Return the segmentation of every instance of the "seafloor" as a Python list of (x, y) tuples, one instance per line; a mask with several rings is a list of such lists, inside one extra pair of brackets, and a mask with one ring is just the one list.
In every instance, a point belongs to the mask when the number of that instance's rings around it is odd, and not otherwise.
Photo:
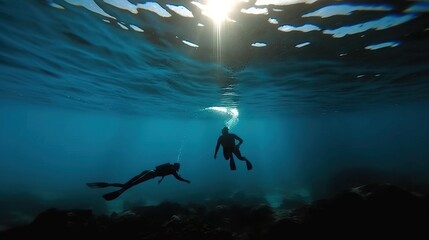
[(395, 185), (385, 184), (368, 184), (341, 191), (329, 198), (323, 199), (308, 203), (299, 199), (285, 199), (280, 207), (272, 208), (262, 199), (248, 198), (244, 195), (229, 199), (220, 199), (204, 203), (181, 204), (173, 202), (164, 202), (156, 206), (139, 206), (123, 212), (106, 215), (95, 215), (91, 209), (47, 209), (41, 213), (29, 224), (19, 226), (0, 232), (0, 239), (4, 240), (17, 239), (120, 239), (165, 240), (169, 239), (180, 240), (218, 240), (287, 239), (327, 238), (356, 239), (378, 238), (387, 239), (392, 237), (406, 239), (429, 239), (429, 199), (427, 195), (410, 191)]

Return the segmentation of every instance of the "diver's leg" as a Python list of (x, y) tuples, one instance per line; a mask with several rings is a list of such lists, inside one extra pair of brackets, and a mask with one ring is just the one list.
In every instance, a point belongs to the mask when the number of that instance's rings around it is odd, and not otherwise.
[(236, 155), (238, 159), (246, 162), (247, 169), (250, 170), (253, 168), (252, 164), (251, 163), (246, 157), (242, 156), (240, 151), (237, 147), (234, 151), (234, 155)]
[(146, 170), (144, 171), (138, 175), (129, 180), (128, 182), (123, 185), (123, 187), (127, 189), (131, 187), (147, 180), (151, 179), (155, 177), (154, 171), (152, 170)]
[(234, 159), (232, 153), (230, 156), (230, 161), (229, 159), (230, 163), (230, 169), (233, 171), (237, 170), (236, 169), (236, 167)]
[(150, 177), (152, 170), (146, 170), (134, 177), (125, 183), (125, 184), (115, 183), (97, 182), (89, 183), (85, 184), (89, 187), (94, 188), (119, 187), (124, 187), (128, 188), (142, 182), (154, 177), (156, 176), (154, 176)]
[(223, 152), (223, 153), (225, 160), (229, 160), (232, 154), (232, 151), (226, 150), (224, 147)]
[(146, 181), (155, 177), (156, 176), (154, 171), (152, 170), (145, 170), (145, 171), (129, 180), (128, 182), (124, 184), (122, 188), (116, 191), (105, 194), (103, 196), (104, 199), (109, 201), (112, 200), (116, 199), (118, 197), (124, 192), (128, 189), (142, 182)]
[(230, 162), (230, 169), (232, 170), (236, 170), (236, 167), (235, 162), (233, 156), (233, 152), (231, 150), (223, 148), (223, 153), (225, 160), (229, 160)]
[(237, 157), (240, 161), (241, 160), (246, 161), (247, 159), (243, 156), (242, 155), (239, 149), (240, 148), (235, 148), (233, 152)]
[(134, 185), (139, 184), (148, 180), (155, 178), (157, 176), (154, 170), (149, 170), (151, 171), (147, 171), (145, 174), (141, 174), (140, 178), (136, 179), (134, 183)]
[(149, 170), (146, 170), (142, 172), (134, 177), (127, 181), (124, 185), (129, 185), (136, 181), (138, 179), (142, 176), (146, 174)]

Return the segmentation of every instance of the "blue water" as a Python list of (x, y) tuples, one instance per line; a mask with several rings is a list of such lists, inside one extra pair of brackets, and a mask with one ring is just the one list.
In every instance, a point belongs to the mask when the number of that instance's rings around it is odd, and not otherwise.
[[(112, 212), (133, 204), (156, 204), (164, 200), (184, 202), (200, 201), (231, 196), (238, 192), (264, 197), (274, 206), (278, 206), (280, 199), (298, 194), (308, 201), (320, 198), (348, 185), (347, 176), (365, 181), (386, 181), (407, 186), (427, 185), (429, 166), (429, 81), (428, 6), (427, 2), (387, 1), (374, 6), (371, 1), (340, 6), (362, 8), (347, 15), (315, 16), (325, 7), (339, 7), (337, 2), (298, 3), (289, 5), (257, 5), (253, 2), (240, 4), (242, 9), (266, 8), (267, 14), (250, 14), (237, 11), (229, 14), (236, 21), (226, 22), (219, 30), (195, 5), (179, 2), (193, 13), (193, 18), (182, 17), (160, 2), (172, 16), (164, 17), (141, 7), (138, 2), (116, 1), (14, 1), (2, 0), (0, 6), (0, 229), (31, 220), (33, 216), (48, 207), (73, 208), (92, 208), (97, 212)], [(186, 184), (167, 176), (160, 185), (154, 179), (130, 189), (117, 200), (106, 203), (100, 196), (107, 191), (87, 188), (84, 183), (96, 181), (123, 182), (144, 170), (166, 162), (178, 162), (182, 164), (179, 174), (193, 183)], [(237, 171), (231, 172), (221, 153), (213, 160), (214, 146), (224, 124), (243, 139), (242, 153), (253, 163), (254, 169), (247, 172), (244, 162), (236, 160)], [(228, 109), (228, 113), (217, 111), (221, 107)], [(92, 9), (81, 6), (92, 2)], [(144, 31), (133, 30), (132, 25)]]

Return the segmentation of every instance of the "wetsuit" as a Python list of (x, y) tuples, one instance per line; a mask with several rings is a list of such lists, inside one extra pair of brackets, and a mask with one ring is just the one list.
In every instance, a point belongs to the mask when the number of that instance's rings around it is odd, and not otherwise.
[(166, 175), (172, 175), (178, 180), (189, 183), (191, 182), (181, 177), (177, 172), (180, 166), (178, 163), (173, 164), (167, 163), (155, 167), (155, 170), (146, 170), (142, 172), (125, 183), (124, 184), (118, 183), (111, 183), (101, 182), (87, 183), (87, 186), (94, 188), (116, 187), (120, 187), (121, 189), (110, 193), (104, 194), (103, 197), (107, 200), (112, 200), (120, 196), (123, 192), (132, 187), (136, 185), (156, 177), (160, 177), (162, 178), (157, 182), (160, 183)]

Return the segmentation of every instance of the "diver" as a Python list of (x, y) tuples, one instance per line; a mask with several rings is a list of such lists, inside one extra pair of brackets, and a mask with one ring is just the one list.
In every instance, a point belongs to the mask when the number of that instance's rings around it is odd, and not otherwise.
[(183, 178), (177, 173), (180, 167), (180, 163), (169, 164), (171, 163), (166, 163), (160, 165), (156, 167), (152, 170), (145, 170), (138, 175), (132, 178), (127, 182), (123, 184), (121, 183), (113, 183), (99, 182), (87, 183), (87, 186), (91, 188), (119, 187), (122, 189), (120, 189), (103, 195), (104, 199), (109, 201), (115, 199), (120, 196), (123, 192), (132, 187), (136, 185), (156, 177), (162, 177), (158, 182), (159, 184), (163, 180), (165, 176), (169, 175), (173, 175), (177, 180), (185, 182), (190, 184), (190, 181)]
[[(229, 133), (229, 131), (228, 127), (224, 127), (222, 130), (222, 135), (218, 137), (217, 144), (215, 150), (214, 157), (216, 160), (218, 150), (219, 150), (220, 145), (222, 145), (223, 149), (224, 158), (230, 161), (230, 169), (232, 170), (236, 170), (236, 167), (233, 155), (235, 155), (238, 159), (246, 162), (247, 170), (251, 170), (253, 167), (249, 160), (245, 157), (241, 155), (241, 153), (239, 149), (243, 141), (241, 138), (236, 135), (232, 133)], [(235, 140), (238, 140), (239, 144), (238, 142), (237, 146)]]

